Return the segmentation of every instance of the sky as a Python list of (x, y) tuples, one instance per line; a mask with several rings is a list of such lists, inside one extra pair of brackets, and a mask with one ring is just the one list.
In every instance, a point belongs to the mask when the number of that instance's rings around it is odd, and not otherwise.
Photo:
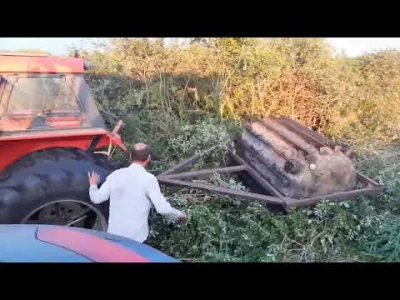
[[(103, 40), (98, 38), (93, 39), (75, 38), (0, 38), (0, 50), (38, 49), (49, 52), (56, 55), (63, 55), (67, 53), (68, 47), (79, 46), (84, 46), (88, 48), (87, 41), (94, 40)], [(399, 49), (400, 51), (400, 38), (327, 38), (328, 40), (338, 52), (343, 52), (350, 56), (355, 56), (377, 50), (392, 48)]]

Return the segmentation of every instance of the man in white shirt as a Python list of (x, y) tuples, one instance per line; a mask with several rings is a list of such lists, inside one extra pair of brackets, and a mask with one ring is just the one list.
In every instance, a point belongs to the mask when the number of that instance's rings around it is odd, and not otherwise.
[(186, 221), (187, 217), (184, 213), (172, 207), (167, 201), (161, 192), (157, 178), (145, 169), (151, 160), (149, 147), (142, 143), (133, 145), (130, 155), (132, 164), (128, 167), (117, 170), (110, 174), (100, 188), (98, 188), (99, 180), (99, 175), (93, 172), (88, 174), (90, 186), (89, 191), (90, 198), (93, 203), (98, 204), (110, 200), (108, 232), (114, 234), (126, 237), (142, 243), (147, 239), (149, 233), (148, 220), (148, 216), (152, 203), (158, 213), (169, 216), (182, 221)]

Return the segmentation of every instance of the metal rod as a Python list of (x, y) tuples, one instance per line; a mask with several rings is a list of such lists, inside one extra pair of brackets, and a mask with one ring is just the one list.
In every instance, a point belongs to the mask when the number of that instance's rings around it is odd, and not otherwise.
[(182, 170), (188, 166), (195, 163), (201, 156), (199, 155), (201, 154), (197, 154), (187, 159), (182, 161), (175, 166), (159, 174), (158, 176), (163, 176), (181, 171)]
[[(253, 137), (258, 140), (262, 143), (268, 148), (272, 151), (274, 152), (281, 157), (286, 160), (290, 160), (290, 158), (286, 156), (283, 152), (279, 151), (266, 141), (264, 139), (260, 138), (253, 132), (249, 129), (250, 128), (245, 127), (244, 131)], [(252, 153), (257, 155), (257, 157), (265, 163), (265, 160), (250, 146), (248, 142), (247, 142), (242, 139), (240, 139), (236, 142), (248, 150), (254, 152)]]
[(292, 130), (296, 133), (303, 137), (306, 141), (315, 143), (315, 146), (320, 146), (318, 147), (327, 146), (328, 142), (327, 138), (320, 134), (309, 129), (298, 122), (286, 117), (282, 117), (277, 120), (282, 123), (287, 127)]
[(314, 154), (318, 153), (318, 150), (312, 145), (308, 143), (303, 139), (280, 124), (276, 120), (272, 119), (260, 119), (259, 121), (266, 127), (274, 131), (279, 134), (282, 138), (288, 141), (302, 150), (308, 154)]
[(360, 173), (357, 173), (357, 176), (359, 180), (360, 181), (364, 183), (369, 184), (376, 187), (381, 187), (381, 185), (370, 178), (369, 178), (364, 175)]
[[(239, 145), (246, 151), (258, 160), (265, 166), (271, 165), (270, 164), (265, 158), (252, 148), (252, 147), (242, 140), (238, 140), (237, 143)], [(289, 180), (288, 175), (285, 173), (275, 173), (278, 177), (281, 182), (283, 182)], [(246, 162), (251, 168), (256, 171), (256, 174), (261, 174), (257, 170), (253, 168), (250, 164)], [(267, 171), (267, 172), (271, 173), (273, 169)], [(273, 187), (271, 183), (267, 182), (269, 184)], [(278, 191), (279, 195), (283, 195), (279, 192)], [(236, 162), (239, 163), (237, 159), (236, 158)], [(264, 178), (266, 178), (264, 176), (260, 175)], [(242, 161), (243, 159), (239, 160)]]
[(260, 201), (272, 204), (275, 204), (285, 206), (285, 201), (277, 197), (273, 197), (254, 193), (233, 190), (228, 188), (220, 187), (208, 184), (194, 183), (178, 180), (171, 179), (165, 176), (162, 176), (158, 178), (160, 182), (173, 185), (190, 187), (197, 189), (205, 190), (222, 194), (246, 198)]
[(208, 169), (196, 171), (187, 172), (181, 173), (177, 173), (169, 175), (162, 175), (172, 179), (173, 179), (194, 178), (207, 175), (211, 175), (215, 173), (232, 173), (246, 170), (246, 168), (243, 164), (239, 166), (235, 166), (222, 168)]
[(262, 186), (265, 190), (269, 191), (274, 194), (274, 196), (284, 199), (284, 196), (277, 190), (267, 181), (259, 175), (259, 173), (255, 170), (241, 158), (237, 155), (231, 151), (230, 152), (230, 153), (232, 157), (238, 164), (246, 166), (246, 170), (251, 177)]
[[(265, 139), (262, 137), (261, 137), (254, 132), (252, 130), (248, 125), (245, 125), (245, 127), (244, 131), (262, 143), (271, 150), (275, 152), (278, 155), (286, 160), (290, 160), (291, 159), (281, 148), (273, 147), (270, 143), (270, 142)], [(249, 145), (245, 148), (251, 148), (249, 144), (242, 139), (239, 141), (243, 144), (241, 145)], [(265, 128), (269, 130), (269, 129), (264, 126)]]
[(83, 216), (82, 217), (75, 220), (65, 225), (67, 227), (71, 226), (87, 218), (87, 215)]
[(71, 226), (68, 224), (73, 224), (77, 221), (75, 220), (79, 220), (83, 217), (87, 217), (87, 215), (91, 210), (92, 209), (88, 208), (88, 207), (83, 210), (77, 213), (71, 217), (66, 226)]
[(340, 192), (327, 195), (323, 196), (309, 198), (303, 199), (294, 199), (286, 200), (287, 207), (301, 207), (310, 206), (314, 205), (323, 200), (327, 200), (337, 202), (345, 201), (358, 196), (373, 195), (377, 194), (385, 190), (383, 187), (378, 187), (376, 188), (368, 188), (344, 192)]

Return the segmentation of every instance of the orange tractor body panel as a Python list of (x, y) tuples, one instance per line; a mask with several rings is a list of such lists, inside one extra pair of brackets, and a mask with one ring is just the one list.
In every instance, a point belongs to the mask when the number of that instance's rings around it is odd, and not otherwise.
[(3, 153), (0, 157), (0, 172), (17, 160), (26, 155), (32, 152), (52, 148), (73, 148), (88, 151), (96, 137), (99, 137), (98, 141), (93, 150), (98, 150), (107, 147), (111, 144), (120, 148), (125, 152), (127, 151), (120, 137), (102, 129), (94, 129), (86, 130), (74, 129), (76, 130), (68, 131), (49, 132), (38, 134), (32, 134), (16, 135), (9, 137), (0, 137), (0, 153)]

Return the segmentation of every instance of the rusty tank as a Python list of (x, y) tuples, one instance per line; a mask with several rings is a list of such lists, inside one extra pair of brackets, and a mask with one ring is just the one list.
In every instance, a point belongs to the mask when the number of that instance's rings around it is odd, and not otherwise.
[[(339, 146), (332, 148), (328, 146), (320, 146), (306, 141), (300, 132), (293, 131), (291, 127), (291, 119), (273, 118), (261, 118), (247, 123), (240, 138), (241, 154), (244, 160), (279, 191), (283, 196), (293, 198), (306, 198), (353, 190), (357, 184), (357, 173), (355, 164), (350, 158), (350, 150)], [(322, 137), (313, 132), (302, 133), (310, 135), (321, 142)]]

